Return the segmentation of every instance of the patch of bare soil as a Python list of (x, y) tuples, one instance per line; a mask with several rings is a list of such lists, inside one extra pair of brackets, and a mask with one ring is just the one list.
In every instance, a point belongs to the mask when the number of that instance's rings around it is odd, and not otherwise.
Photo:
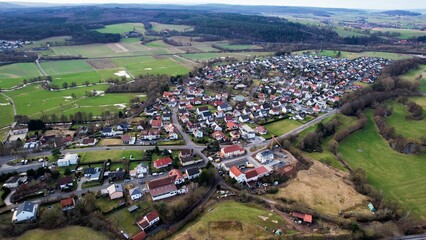
[(314, 210), (331, 215), (338, 215), (340, 211), (344, 211), (348, 209), (354, 209), (358, 206), (366, 206), (368, 198), (367, 197), (356, 192), (353, 186), (343, 178), (347, 177), (347, 173), (333, 169), (315, 160), (314, 163), (308, 170), (303, 170), (298, 173), (296, 178), (291, 180), (287, 186), (283, 188), (281, 188), (275, 197), (280, 198), (284, 198), (303, 203)]

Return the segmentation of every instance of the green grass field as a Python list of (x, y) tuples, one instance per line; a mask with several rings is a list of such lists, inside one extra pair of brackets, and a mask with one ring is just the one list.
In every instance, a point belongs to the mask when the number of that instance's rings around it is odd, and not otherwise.
[(142, 74), (164, 74), (173, 75), (184, 74), (189, 73), (190, 69), (181, 64), (172, 58), (166, 57), (157, 57), (146, 56), (142, 57), (120, 58), (111, 59), (117, 65), (124, 67), (134, 75), (136, 76)]
[(107, 25), (103, 28), (97, 29), (95, 30), (102, 33), (114, 33), (123, 34), (134, 30), (143, 34), (145, 33), (145, 29), (143, 24), (141, 23), (121, 23), (119, 24)]
[(106, 70), (102, 70), (87, 72), (74, 73), (70, 74), (60, 75), (56, 75), (52, 76), (52, 83), (57, 85), (61, 88), (63, 87), (62, 83), (66, 82), (70, 86), (71, 83), (74, 82), (78, 85), (83, 85), (87, 81), (90, 83), (98, 83), (99, 81), (103, 81), (108, 79), (109, 78), (120, 78), (117, 76), (113, 74), (116, 72), (121, 70), (119, 69), (115, 70), (111, 70), (110, 69)]
[[(343, 58), (354, 59), (362, 57), (370, 57), (385, 58), (394, 60), (398, 60), (403, 59), (412, 58), (412, 56), (407, 54), (403, 54), (384, 52), (362, 52), (358, 53), (352, 52), (341, 51), (341, 56), (339, 57)], [(322, 56), (336, 57), (338, 53), (338, 51), (332, 50), (324, 50), (324, 51), (317, 53), (318, 54)], [(300, 51), (302, 52), (297, 52), (299, 53), (306, 52), (304, 51)], [(312, 54), (315, 54), (313, 51)]]
[(266, 56), (274, 54), (270, 52), (244, 52), (232, 53), (228, 53), (224, 52), (226, 53), (202, 53), (184, 54), (180, 55), (185, 58), (197, 61), (205, 61), (216, 58), (224, 57), (231, 56), (229, 57), (234, 57), (240, 60), (242, 60), (247, 57), (260, 56)]
[(393, 150), (381, 136), (372, 120), (372, 112), (370, 109), (367, 113), (369, 121), (366, 127), (362, 130), (356, 132), (341, 142), (338, 150), (352, 168), (361, 168), (365, 170), (370, 183), (378, 189), (383, 191), (386, 198), (394, 200), (400, 203), (403, 208), (408, 211), (411, 210), (411, 215), (426, 220), (426, 188), (423, 187), (426, 180), (425, 170), (426, 172), (426, 154), (416, 155), (407, 155), (399, 153)]
[(216, 44), (219, 46), (226, 49), (231, 50), (237, 50), (254, 49), (262, 49), (262, 47), (256, 45), (242, 44), (235, 44), (224, 43), (220, 44)]
[(86, 45), (63, 46), (51, 47), (51, 51), (44, 54), (48, 55), (59, 56), (61, 55), (66, 56), (80, 56), (89, 58), (104, 57), (121, 56), (125, 56), (132, 55), (128, 52), (115, 52), (112, 48), (108, 47), (113, 45), (101, 44), (88, 44)]
[(422, 106), (425, 110), (426, 108), (426, 97), (411, 97), (410, 100), (411, 100)]
[(41, 65), (48, 75), (54, 76), (55, 75), (61, 75), (73, 73), (87, 72), (94, 71), (94, 68), (89, 64), (88, 64), (86, 60), (67, 60), (65, 61), (58, 61), (42, 62)]
[(120, 162), (122, 161), (122, 157), (129, 159), (131, 154), (135, 159), (142, 159), (143, 152), (142, 151), (134, 150), (104, 150), (106, 151), (86, 152), (80, 154), (81, 156), (80, 163), (85, 163), (96, 162), (105, 160), (110, 159), (114, 162)]
[(387, 28), (374, 28), (372, 32), (383, 32), (398, 33), (401, 35), (397, 37), (401, 39), (406, 39), (415, 38), (421, 36), (426, 36), (426, 31), (424, 31), (413, 29), (405, 29)]
[(337, 26), (332, 29), (341, 37), (345, 37), (360, 36), (365, 36), (367, 35), (360, 30), (358, 30), (353, 28), (347, 27)]
[(10, 88), (17, 85), (22, 83), (24, 79), (27, 79), (37, 77), (42, 75), (41, 73), (35, 64), (36, 63), (14, 63), (16, 64), (12, 64), (0, 66), (0, 88)]
[[(426, 119), (421, 120), (419, 121), (415, 121), (407, 120), (405, 117), (410, 114), (407, 110), (405, 106), (395, 101), (390, 101), (392, 102), (386, 103), (393, 108), (393, 112), (391, 116), (386, 118), (386, 121), (390, 126), (395, 128), (397, 134), (400, 134), (406, 138), (410, 138), (419, 139), (426, 136)], [(425, 117), (426, 115), (426, 109), (423, 110)]]
[(212, 239), (214, 235), (214, 239), (260, 239), (273, 236), (272, 230), (282, 227), (283, 221), (281, 217), (276, 213), (266, 209), (257, 206), (231, 201), (227, 201), (225, 202), (221, 202), (211, 206), (211, 210), (207, 211), (185, 227), (175, 235), (173, 239)]
[(54, 44), (64, 44), (66, 41), (67, 40), (71, 39), (71, 36), (55, 36), (57, 37), (52, 37), (36, 41), (32, 42), (33, 43), (28, 45), (24, 45), (25, 50), (26, 49), (30, 49), (33, 48), (46, 46), (47, 43)]
[[(13, 108), (8, 99), (2, 95), (0, 95), (0, 128), (5, 126), (8, 125), (14, 121)], [(2, 137), (0, 137), (0, 141), (2, 141)]]
[(157, 32), (164, 31), (162, 30), (175, 31), (184, 32), (188, 31), (192, 31), (193, 29), (193, 27), (186, 25), (181, 25), (165, 24), (153, 22), (151, 24), (153, 25), (152, 29)]
[[(105, 84), (99, 84), (93, 86), (85, 87), (81, 87), (73, 89), (62, 90), (57, 92), (53, 91), (49, 91), (42, 89), (40, 85), (33, 85), (17, 90), (11, 92), (7, 92), (7, 95), (13, 99), (17, 110), (17, 114), (23, 115), (27, 115), (31, 117), (35, 117), (39, 116), (43, 113), (48, 115), (54, 113), (58, 115), (63, 114), (68, 115), (79, 111), (86, 112), (92, 112), (95, 116), (99, 116), (103, 111), (108, 110), (112, 112), (119, 112), (120, 106), (113, 104), (128, 104), (131, 98), (135, 97), (135, 94), (105, 94), (104, 96), (90, 97), (85, 97), (85, 93), (93, 90), (104, 91), (109, 86)], [(70, 98), (73, 93), (77, 96), (75, 99)]]
[(62, 228), (53, 230), (47, 230), (37, 229), (28, 231), (16, 239), (21, 240), (55, 240), (59, 239), (64, 240), (84, 239), (97, 240), (106, 240), (109, 238), (102, 233), (98, 232), (86, 227), (76, 226), (70, 226)]
[(417, 69), (413, 70), (411, 70), (400, 78), (411, 81), (420, 81), (420, 90), (424, 92), (426, 92), (426, 65), (420, 65)]
[(282, 135), (302, 125), (303, 124), (298, 121), (288, 119), (284, 119), (284, 120), (277, 121), (269, 124), (264, 125), (264, 126), (268, 131), (269, 133), (274, 134), (278, 136)]

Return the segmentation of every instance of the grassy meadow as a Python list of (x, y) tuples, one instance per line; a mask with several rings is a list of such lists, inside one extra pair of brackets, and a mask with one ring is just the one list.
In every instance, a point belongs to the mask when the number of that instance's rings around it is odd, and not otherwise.
[[(12, 104), (11, 106), (9, 100), (2, 95), (0, 95), (0, 128), (5, 126), (8, 125), (14, 121), (13, 108)], [(1, 137), (0, 138), (0, 142), (3, 141)]]
[(382, 137), (379, 133), (372, 119), (372, 110), (368, 110), (367, 114), (369, 121), (366, 127), (362, 130), (356, 132), (340, 143), (338, 150), (343, 156), (346, 162), (353, 168), (360, 168), (364, 169), (367, 175), (369, 183), (378, 189), (383, 191), (385, 198), (395, 200), (407, 211), (411, 210), (412, 215), (424, 220), (426, 219), (426, 188), (422, 187), (426, 179), (425, 170), (426, 172), (426, 154), (414, 155), (406, 155), (394, 151)]
[(54, 240), (58, 239), (65, 240), (84, 239), (97, 240), (106, 240), (109, 238), (102, 233), (96, 231), (86, 227), (76, 226), (69, 226), (62, 228), (53, 230), (49, 230), (37, 229), (28, 231), (16, 239), (21, 240)]
[(81, 153), (80, 163), (88, 163), (102, 161), (109, 159), (110, 159), (114, 162), (121, 162), (123, 157), (127, 159), (129, 159), (131, 154), (133, 158), (138, 159), (142, 159), (143, 154), (142, 150), (104, 150), (106, 151), (87, 152)]
[[(93, 90), (100, 91), (105, 91), (109, 85), (104, 84), (92, 85), (94, 86), (76, 88), (58, 91), (49, 91), (42, 89), (40, 85), (33, 85), (25, 87), (25, 88), (5, 93), (14, 100), (18, 115), (27, 115), (30, 117), (37, 117), (43, 114), (43, 113), (49, 115), (54, 113), (58, 115), (63, 114), (68, 115), (79, 111), (88, 113), (92, 112), (95, 116), (99, 116), (103, 111), (108, 110), (112, 112), (119, 111), (120, 107), (122, 107), (114, 104), (129, 104), (130, 99), (136, 96), (135, 94), (118, 94), (112, 93), (94, 97), (86, 97), (85, 93)], [(75, 94), (75, 98), (70, 97)]]
[(164, 30), (171, 31), (176, 31), (181, 32), (192, 31), (193, 29), (193, 27), (192, 26), (184, 25), (164, 24), (160, 23), (152, 22), (152, 29), (157, 32), (166, 31)]
[(405, 29), (387, 28), (375, 28), (374, 27), (373, 32), (382, 32), (397, 33), (401, 35), (397, 37), (401, 39), (406, 39), (415, 38), (421, 36), (426, 36), (426, 31), (419, 30), (413, 29)]
[(410, 71), (401, 77), (402, 79), (412, 81), (420, 81), (420, 90), (424, 92), (426, 92), (426, 65), (420, 65), (417, 69), (413, 70)]
[(262, 47), (256, 45), (244, 44), (234, 44), (224, 43), (222, 44), (216, 44), (219, 46), (228, 50), (237, 50), (254, 49), (262, 49)]
[(185, 67), (178, 62), (174, 59), (170, 57), (159, 57), (143, 56), (141, 57), (121, 58), (117, 58), (111, 59), (114, 63), (125, 68), (129, 71), (135, 76), (143, 74), (166, 74), (171, 75), (184, 74), (188, 73), (191, 69)]
[[(242, 239), (262, 239), (266, 237), (271, 237), (274, 235), (271, 231), (278, 228), (282, 228), (284, 222), (278, 214), (269, 210), (258, 206), (231, 201), (224, 202), (221, 202), (211, 206), (211, 210), (207, 211), (192, 222), (187, 225), (172, 238), (173, 239)], [(264, 229), (266, 226), (267, 230)]]
[(0, 88), (10, 88), (17, 85), (22, 83), (24, 79), (27, 79), (40, 76), (42, 75), (41, 73), (35, 64), (36, 63), (14, 63), (16, 64), (12, 64), (0, 66)]
[(304, 125), (298, 121), (288, 119), (285, 119), (271, 123), (263, 125), (268, 131), (269, 133), (274, 134), (278, 136), (282, 135), (302, 125)]
[(143, 24), (141, 23), (122, 23), (118, 24), (107, 25), (103, 28), (97, 29), (95, 30), (102, 33), (114, 33), (123, 34), (134, 30), (143, 34), (145, 33), (145, 29)]
[[(406, 109), (404, 105), (395, 101), (388, 102), (388, 106), (392, 107), (393, 111), (392, 115), (386, 118), (386, 121), (390, 126), (395, 128), (397, 134), (401, 134), (404, 138), (410, 138), (419, 139), (426, 136), (426, 119), (418, 121), (407, 120), (405, 117), (410, 114)], [(426, 115), (426, 109), (423, 110), (425, 117)]]

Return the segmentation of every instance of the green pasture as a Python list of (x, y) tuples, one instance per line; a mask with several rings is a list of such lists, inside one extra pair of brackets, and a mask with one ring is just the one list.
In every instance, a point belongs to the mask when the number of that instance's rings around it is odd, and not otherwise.
[[(392, 115), (386, 118), (386, 121), (390, 126), (395, 128), (397, 134), (400, 134), (406, 138), (410, 138), (419, 139), (426, 136), (426, 119), (418, 121), (407, 120), (405, 117), (411, 114), (406, 110), (406, 106), (402, 105), (402, 104), (395, 101), (392, 101), (386, 104), (391, 107), (392, 107), (393, 111)], [(423, 109), (424, 115), (426, 117), (426, 109)]]
[(426, 31), (419, 30), (413, 29), (405, 29), (387, 28), (376, 28), (371, 31), (373, 32), (383, 32), (398, 33), (401, 35), (397, 37), (401, 39), (408, 39), (415, 38), (421, 36), (426, 36)]
[(36, 63), (14, 63), (16, 64), (12, 64), (0, 66), (0, 88), (10, 88), (17, 85), (22, 83), (24, 79), (28, 79), (40, 76), (42, 75), (41, 73), (35, 64)]
[(128, 161), (130, 157), (131, 154), (135, 159), (142, 159), (143, 154), (142, 150), (105, 150), (103, 151), (87, 152), (81, 153), (80, 163), (86, 163), (97, 162), (107, 160), (109, 159), (114, 162), (121, 162), (123, 157), (125, 157)]
[(25, 232), (25, 233), (17, 238), (19, 240), (54, 240), (58, 239), (65, 240), (84, 239), (97, 240), (106, 240), (109, 238), (101, 232), (98, 232), (87, 227), (75, 226), (68, 226), (61, 228), (52, 230), (36, 229)]
[(139, 75), (150, 74), (164, 74), (171, 75), (186, 74), (190, 69), (178, 63), (177, 61), (170, 57), (158, 57), (145, 56), (141, 57), (121, 58), (117, 58), (111, 59), (114, 63), (125, 68), (129, 71), (135, 76)]
[(369, 121), (366, 127), (362, 130), (356, 132), (341, 142), (338, 150), (343, 156), (346, 162), (353, 168), (360, 168), (364, 169), (367, 175), (369, 183), (378, 189), (383, 191), (385, 198), (395, 200), (407, 211), (411, 211), (411, 215), (422, 219), (426, 219), (426, 188), (423, 187), (426, 180), (426, 175), (424, 174), (426, 170), (426, 154), (412, 155), (401, 154), (393, 150), (386, 141), (379, 133), (372, 119), (372, 110), (366, 111)]
[(102, 33), (114, 33), (123, 34), (134, 30), (143, 34), (145, 33), (145, 29), (143, 24), (141, 23), (122, 23), (118, 24), (107, 25), (103, 28), (97, 29), (95, 30)]
[(165, 24), (153, 22), (151, 24), (153, 25), (152, 29), (157, 32), (164, 31), (164, 30), (171, 31), (177, 31), (181, 32), (192, 31), (193, 29), (193, 27), (186, 25), (179, 25), (169, 24)]

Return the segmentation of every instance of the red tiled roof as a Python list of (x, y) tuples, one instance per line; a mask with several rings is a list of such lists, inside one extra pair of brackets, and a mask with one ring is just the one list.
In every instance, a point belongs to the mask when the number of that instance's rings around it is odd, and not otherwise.
[(127, 135), (123, 135), (121, 138), (122, 141), (130, 141), (131, 139), (130, 135), (126, 134)]
[(152, 120), (151, 125), (154, 127), (161, 127), (162, 125), (162, 121), (160, 120)]
[(227, 146), (222, 149), (224, 154), (238, 151), (244, 151), (244, 150), (241, 146), (237, 145), (230, 145), (232, 146)]
[(238, 177), (243, 173), (235, 166), (234, 166), (230, 168), (230, 173), (231, 171), (233, 175), (237, 177)]
[(308, 214), (301, 213), (297, 212), (292, 212), (292, 216), (296, 218), (303, 219), (304, 222), (312, 223), (312, 215)]
[(171, 164), (172, 164), (172, 159), (170, 157), (166, 157), (166, 158), (159, 159), (155, 161), (154, 162), (154, 167), (156, 168), (160, 168), (165, 167)]
[(151, 222), (157, 218), (159, 217), (159, 215), (157, 211), (155, 210), (153, 211), (152, 211), (146, 215), (146, 219), (150, 222)]
[(146, 233), (143, 231), (140, 232), (134, 236), (133, 235), (132, 240), (144, 240), (146, 237)]
[(64, 199), (60, 201), (60, 204), (62, 208), (69, 206), (74, 205), (74, 199), (72, 198), (66, 198), (68, 199)]
[(259, 167), (255, 169), (254, 169), (257, 173), (258, 175), (262, 175), (268, 172), (269, 172), (264, 166), (260, 166), (262, 167)]
[(258, 174), (256, 170), (257, 169), (252, 169), (250, 170), (245, 173), (246, 177), (247, 181), (248, 180), (257, 176), (258, 176)]

